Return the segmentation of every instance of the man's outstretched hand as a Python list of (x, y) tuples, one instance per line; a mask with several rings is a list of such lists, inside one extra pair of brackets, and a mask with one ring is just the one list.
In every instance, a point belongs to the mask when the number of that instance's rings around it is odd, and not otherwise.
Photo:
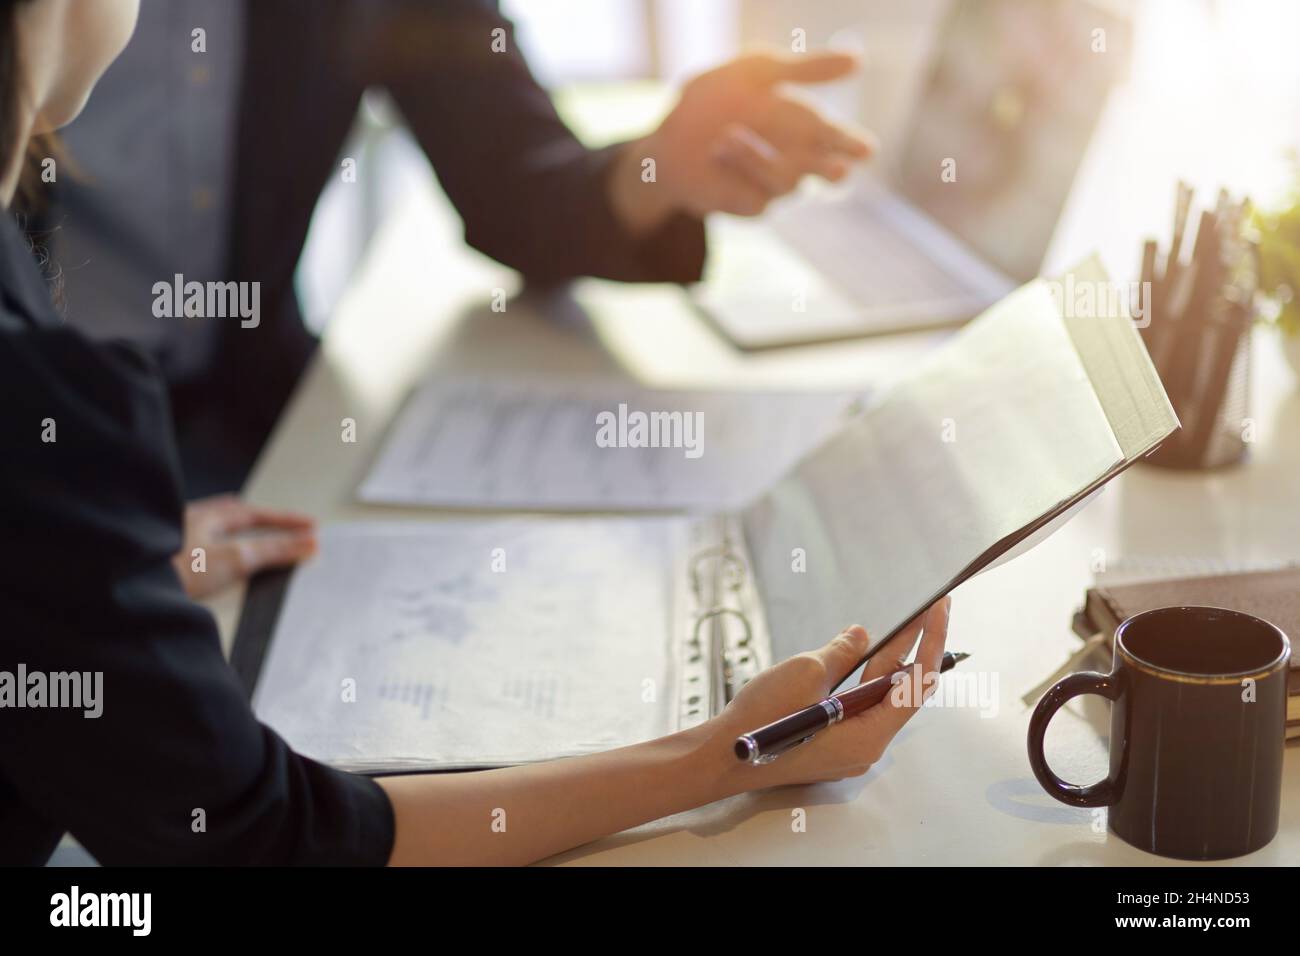
[[(847, 175), (853, 163), (869, 158), (875, 148), (869, 135), (830, 121), (791, 92), (789, 84), (822, 83), (842, 78), (857, 68), (854, 56), (824, 52), (780, 57), (770, 54), (749, 54), (699, 76), (686, 85), (677, 105), (655, 132), (626, 146), (611, 181), (612, 198), (619, 216), (634, 233), (648, 233), (677, 211), (699, 216), (715, 211), (750, 216), (760, 214), (771, 200), (792, 191), (805, 175), (813, 174), (835, 182)], [(647, 160), (653, 160), (653, 182), (648, 180)]]

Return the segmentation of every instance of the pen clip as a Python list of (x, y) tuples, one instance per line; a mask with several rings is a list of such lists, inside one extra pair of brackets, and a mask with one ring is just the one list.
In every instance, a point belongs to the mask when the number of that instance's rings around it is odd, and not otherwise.
[(808, 742), (817, 735), (814, 733), (792, 741), (780, 749), (755, 756), (749, 761), (751, 765), (756, 766), (764, 765), (772, 763), (785, 753), (794, 748)]

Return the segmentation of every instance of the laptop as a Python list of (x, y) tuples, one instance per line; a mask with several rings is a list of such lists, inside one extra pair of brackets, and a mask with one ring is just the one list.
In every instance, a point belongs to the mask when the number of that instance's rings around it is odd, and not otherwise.
[(1073, 181), (1112, 86), (1127, 70), (1131, 36), (1128, 21), (1087, 0), (955, 0), (942, 23), (929, 68), (898, 158), (897, 173), (886, 180), (865, 173), (846, 186), (781, 201), (759, 221), (722, 218), (711, 225), (710, 271), (691, 293), (698, 306), (738, 347), (756, 349), (961, 324), (1037, 274)]

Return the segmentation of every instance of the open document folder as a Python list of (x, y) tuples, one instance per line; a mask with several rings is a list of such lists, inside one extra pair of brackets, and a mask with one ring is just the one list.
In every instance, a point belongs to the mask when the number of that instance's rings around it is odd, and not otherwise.
[[(301, 752), (339, 766), (368, 771), (501, 765), (609, 748), (690, 726), (715, 713), (748, 678), (771, 661), (820, 645), (848, 624), (864, 624), (877, 646), (933, 600), (1029, 541), (1172, 432), (1179, 425), (1136, 331), (1124, 314), (1068, 316), (1047, 282), (1036, 279), (969, 324), (747, 507), (714, 516), (534, 518), (340, 526), (326, 529), (321, 555), (293, 575), (273, 629), (248, 623), (276, 618), (250, 601), (235, 649), (235, 666), (255, 681), (254, 710)], [(1076, 270), (1073, 287), (1105, 279), (1095, 265)]]

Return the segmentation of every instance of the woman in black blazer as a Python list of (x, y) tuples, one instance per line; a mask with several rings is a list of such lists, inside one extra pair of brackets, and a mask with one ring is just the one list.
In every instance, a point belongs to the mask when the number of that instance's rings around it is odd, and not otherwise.
[[(786, 661), (752, 681), (722, 715), (691, 731), (607, 753), (491, 772), (370, 779), (333, 770), (296, 754), (256, 717), (222, 656), (212, 618), (185, 594), (189, 552), (164, 387), (150, 362), (128, 347), (94, 344), (61, 324), (24, 234), (6, 215), (0, 219), (0, 554), (0, 862), (41, 862), (68, 830), (102, 863), (509, 863), (535, 860), (612, 832), (744, 790), (863, 773), (918, 705), (938, 666), (946, 632), (947, 601), (935, 605), (889, 650), (904, 653), (923, 628), (913, 694), (843, 722), (769, 767), (741, 766), (730, 750), (736, 734), (818, 700), (849, 671), (866, 649), (866, 632), (850, 628), (821, 650)], [(69, 121), (128, 37), (136, 14), (136, 0), (0, 0), (0, 195), (12, 201), (31, 136)], [(196, 514), (191, 531), (221, 551), (220, 532), (253, 523), (284, 524), (288, 542), (277, 555), (226, 552), (225, 579), (264, 561), (290, 560), (309, 549), (310, 532), (293, 516), (267, 515), (223, 500)], [(870, 675), (892, 670), (898, 654), (878, 654)]]

